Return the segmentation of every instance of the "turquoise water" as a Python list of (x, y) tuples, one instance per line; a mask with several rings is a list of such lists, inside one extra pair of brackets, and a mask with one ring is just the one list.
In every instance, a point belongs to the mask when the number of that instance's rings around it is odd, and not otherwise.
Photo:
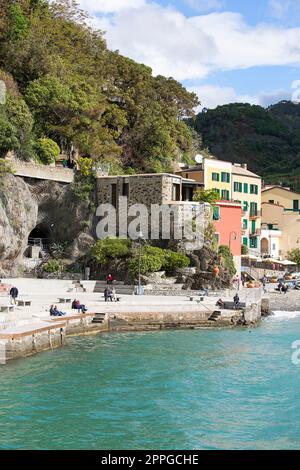
[(0, 367), (0, 449), (239, 449), (300, 449), (300, 367), (291, 363), (291, 342), (300, 339), (300, 316), (289, 315), (285, 318), (277, 317), (265, 320), (262, 326), (256, 329), (175, 331), (113, 334), (71, 339), (63, 349), (42, 353), (29, 359), (21, 359)]

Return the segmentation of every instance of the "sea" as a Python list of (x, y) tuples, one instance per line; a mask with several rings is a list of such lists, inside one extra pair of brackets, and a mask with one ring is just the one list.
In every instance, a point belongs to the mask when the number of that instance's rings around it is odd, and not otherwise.
[(32, 357), (16, 360), (0, 367), (0, 449), (48, 449), (129, 450), (134, 449), (157, 450), (246, 449), (300, 449), (300, 312), (274, 312), (273, 316), (266, 318), (258, 328), (175, 330), (149, 332), (112, 333), (68, 339), (67, 345), (60, 349), (44, 352)]

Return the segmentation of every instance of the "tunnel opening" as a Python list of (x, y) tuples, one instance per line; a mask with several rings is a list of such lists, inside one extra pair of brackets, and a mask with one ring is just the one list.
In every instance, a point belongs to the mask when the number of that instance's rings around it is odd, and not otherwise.
[(41, 224), (39, 224), (31, 231), (28, 237), (28, 246), (35, 246), (40, 248), (40, 249), (48, 251), (51, 242), (50, 237), (50, 231), (48, 228)]

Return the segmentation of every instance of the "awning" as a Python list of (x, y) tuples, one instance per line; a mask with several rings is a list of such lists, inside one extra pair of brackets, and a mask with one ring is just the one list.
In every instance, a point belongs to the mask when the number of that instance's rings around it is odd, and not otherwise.
[(294, 266), (298, 264), (289, 260), (282, 260), (284, 261), (280, 261), (277, 263), (285, 266)]

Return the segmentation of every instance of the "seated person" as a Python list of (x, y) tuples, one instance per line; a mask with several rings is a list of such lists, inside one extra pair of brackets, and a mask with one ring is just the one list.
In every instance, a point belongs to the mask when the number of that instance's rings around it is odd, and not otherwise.
[(222, 308), (223, 306), (224, 308), (224, 302), (221, 298), (216, 302), (216, 306), (218, 306)]
[(65, 313), (58, 310), (56, 306), (51, 305), (50, 310), (50, 316), (54, 316), (58, 317), (66, 315)]
[(86, 306), (83, 304), (81, 304), (79, 300), (74, 299), (74, 301), (72, 303), (72, 309), (77, 309), (79, 313), (80, 310), (82, 312), (80, 313), (85, 313), (87, 310)]

